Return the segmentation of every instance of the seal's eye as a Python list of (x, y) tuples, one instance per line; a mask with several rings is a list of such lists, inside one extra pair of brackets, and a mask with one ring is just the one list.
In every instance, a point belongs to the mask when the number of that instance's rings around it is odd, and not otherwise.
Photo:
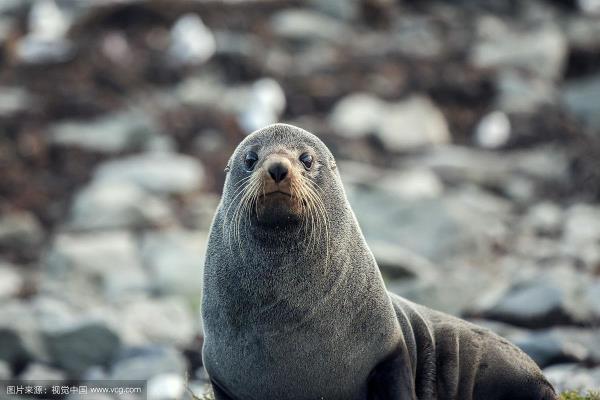
[(249, 151), (246, 155), (244, 160), (245, 166), (248, 171), (252, 171), (255, 165), (258, 160), (258, 155), (253, 151)]
[(310, 154), (306, 153), (303, 153), (300, 157), (299, 159), (307, 170), (311, 168), (313, 163), (313, 158)]

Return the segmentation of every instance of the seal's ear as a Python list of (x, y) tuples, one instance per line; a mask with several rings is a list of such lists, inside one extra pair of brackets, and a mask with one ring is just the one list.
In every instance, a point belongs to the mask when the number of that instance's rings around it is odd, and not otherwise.
[(335, 170), (337, 167), (336, 161), (332, 159), (330, 162), (330, 168), (331, 170)]
[(226, 173), (228, 173), (229, 172), (231, 168), (230, 169), (230, 164), (228, 163), (225, 168), (224, 171)]

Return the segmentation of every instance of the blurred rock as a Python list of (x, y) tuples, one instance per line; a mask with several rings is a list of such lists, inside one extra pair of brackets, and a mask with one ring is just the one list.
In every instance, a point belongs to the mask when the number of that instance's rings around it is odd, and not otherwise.
[(505, 113), (498, 111), (494, 111), (484, 116), (480, 121), (475, 130), (475, 142), (481, 147), (494, 149), (504, 146), (509, 140), (511, 133), (511, 127), (509, 119)]
[(11, 378), (12, 374), (11, 369), (9, 364), (3, 361), (0, 361), (0, 380), (7, 380)]
[(198, 160), (188, 156), (177, 154), (153, 153), (134, 155), (104, 162), (96, 169), (95, 178), (102, 181), (129, 182), (149, 191), (163, 194), (167, 194), (191, 192), (200, 188), (204, 180), (204, 169)]
[(596, 16), (600, 15), (600, 1), (596, 0), (577, 0), (577, 4), (581, 10), (584, 13)]
[(361, 137), (371, 133), (375, 133), (379, 126), (379, 119), (385, 108), (385, 103), (379, 99), (367, 93), (354, 93), (343, 98), (336, 104), (330, 116), (330, 122), (337, 133), (342, 136), (352, 138)]
[(72, 49), (72, 45), (65, 37), (71, 23), (70, 18), (53, 0), (36, 0), (32, 6), (28, 18), (28, 23), (29, 33), (18, 42), (17, 53), (20, 60), (26, 63), (53, 63), (66, 61), (71, 55)]
[(545, 368), (543, 371), (545, 376), (558, 392), (568, 391), (573, 390), (586, 392), (588, 390), (600, 387), (600, 367), (592, 368), (587, 368), (579, 366), (575, 364), (562, 364)]
[(560, 233), (564, 217), (561, 209), (555, 204), (551, 202), (541, 202), (528, 209), (527, 213), (523, 219), (522, 223), (525, 229), (541, 235), (556, 235)]
[(486, 15), (478, 19), (477, 26), (479, 40), (472, 49), (470, 56), (473, 64), (481, 68), (510, 68), (523, 69), (541, 77), (553, 80), (561, 76), (567, 52), (567, 45), (566, 40), (561, 31), (555, 26), (548, 24), (526, 30), (511, 26), (499, 18)]
[(136, 243), (132, 235), (125, 232), (115, 231), (80, 234), (59, 234), (56, 238), (47, 259), (45, 272), (46, 276), (45, 284), (53, 292), (68, 294), (82, 302), (88, 299), (97, 297), (106, 301), (114, 301), (120, 298), (132, 296), (136, 293), (146, 293), (149, 289), (149, 284), (147, 276), (141, 264)]
[(150, 378), (147, 384), (147, 392), (148, 400), (164, 400), (181, 399), (186, 390), (186, 383), (182, 374), (170, 373), (165, 374), (161, 374)]
[(19, 376), (19, 379), (25, 381), (41, 382), (42, 381), (63, 381), (67, 378), (64, 372), (44, 364), (38, 363), (30, 363), (26, 368)]
[(50, 329), (46, 329), (44, 333), (45, 342), (50, 356), (54, 363), (75, 376), (82, 373), (86, 369), (94, 365), (107, 366), (111, 362), (119, 350), (120, 344), (119, 337), (108, 327), (100, 321), (87, 321), (83, 320), (72, 324), (58, 325)]
[(321, 12), (336, 18), (346, 20), (352, 20), (356, 18), (360, 10), (361, 2), (357, 0), (309, 0), (308, 4), (315, 9)]
[(154, 289), (160, 294), (176, 294), (185, 296), (192, 299), (200, 295), (202, 288), (202, 277), (205, 251), (207, 242), (206, 233), (185, 231), (168, 231), (156, 233), (150, 233), (144, 236), (141, 251), (143, 262), (148, 271)]
[(130, 182), (108, 181), (94, 181), (80, 190), (76, 195), (71, 210), (70, 224), (73, 228), (94, 230), (95, 229), (143, 228), (163, 225), (174, 220), (173, 214), (166, 200), (147, 192)]
[(571, 340), (568, 334), (564, 334), (560, 331), (544, 331), (540, 332), (536, 332), (514, 343), (526, 353), (542, 368), (555, 364), (585, 361), (588, 357), (588, 350), (581, 344)]
[(450, 142), (450, 135), (445, 117), (441, 112), (428, 98), (420, 96), (414, 96), (390, 106), (386, 113), (382, 114), (376, 134), (386, 149), (395, 152), (399, 152), (430, 145), (444, 144)]
[(381, 178), (376, 182), (376, 186), (382, 190), (391, 192), (403, 199), (408, 200), (412, 200), (434, 198), (441, 196), (444, 189), (444, 185), (435, 173), (428, 169), (407, 168), (397, 172), (393, 171), (386, 174), (380, 174)]
[(516, 278), (512, 285), (497, 301), (494, 305), (482, 311), (482, 315), (486, 318), (494, 319), (524, 327), (535, 328), (547, 327), (558, 324), (581, 324), (590, 323), (593, 317), (590, 305), (586, 303), (582, 288), (587, 287), (588, 283), (586, 277), (579, 275), (568, 267), (560, 266), (527, 278)]
[(40, 245), (44, 237), (44, 233), (42, 228), (35, 215), (27, 211), (15, 211), (0, 216), (0, 246), (15, 249), (30, 249)]
[(587, 127), (595, 132), (600, 130), (600, 109), (598, 105), (600, 102), (600, 76), (591, 76), (591, 77), (569, 82), (563, 89), (562, 98), (565, 107), (583, 122)]
[(72, 121), (62, 122), (52, 126), (51, 131), (50, 141), (56, 145), (81, 148), (86, 150), (110, 154), (119, 153), (129, 150), (143, 148), (145, 144), (158, 135), (155, 121), (146, 113), (133, 111), (107, 115), (94, 120)]
[(437, 279), (437, 267), (426, 259), (410, 251), (399, 246), (391, 245), (390, 243), (374, 241), (370, 243), (370, 247), (374, 255), (378, 265), (383, 274), (391, 279), (419, 279), (431, 281)]
[[(15, 114), (29, 110), (35, 107), (34, 101), (31, 94), (22, 88), (16, 87), (0, 87), (0, 117), (9, 117)], [(1, 21), (0, 23), (0, 32), (1, 30)], [(0, 37), (1, 39), (1, 32)]]
[(264, 78), (256, 81), (251, 87), (250, 93), (247, 105), (239, 116), (240, 125), (247, 134), (278, 121), (279, 117), (285, 108), (286, 102), (285, 94), (278, 82), (270, 78)]
[(24, 279), (21, 275), (17, 270), (17, 266), (13, 265), (0, 261), (0, 301), (5, 301), (5, 300), (16, 296), (20, 293), (23, 288), (24, 283)]
[[(119, 327), (122, 331), (123, 341), (129, 345), (163, 344), (183, 347), (191, 343), (197, 331), (196, 320), (189, 305), (180, 298), (171, 297), (156, 299), (145, 299), (137, 300), (123, 306), (119, 316)], [(200, 292), (198, 292), (198, 299), (200, 298)]]
[(500, 203), (485, 199), (474, 192), (470, 193), (465, 192), (463, 199), (459, 196), (430, 199), (402, 200), (396, 196), (380, 190), (362, 190), (355, 188), (346, 188), (352, 205), (368, 242), (381, 241), (405, 247), (432, 261), (447, 261), (451, 257), (482, 251), (492, 242), (495, 236), (504, 234), (505, 229), (502, 225), (502, 216), (506, 211)]
[(558, 98), (559, 93), (553, 82), (544, 79), (529, 75), (520, 71), (510, 70), (501, 70), (496, 77), (496, 83), (498, 94), (495, 104), (498, 108), (506, 112), (519, 114), (526, 113), (534, 113), (542, 107), (555, 104)]
[(216, 48), (215, 38), (210, 29), (206, 26), (198, 15), (194, 14), (185, 14), (178, 19), (171, 30), (171, 43), (168, 52), (170, 56), (174, 59), (176, 63), (193, 65), (196, 64), (201, 64), (209, 60), (215, 52)]
[(285, 39), (301, 42), (320, 41), (326, 41), (334, 43), (343, 43), (349, 41), (352, 36), (352, 31), (344, 24), (339, 20), (320, 13), (304, 9), (286, 9), (275, 14), (271, 19), (271, 28), (276, 35)]
[(393, 51), (405, 56), (418, 59), (423, 58), (434, 58), (442, 56), (446, 45), (443, 40), (442, 32), (429, 16), (425, 17), (420, 17), (412, 16), (409, 18), (400, 18), (392, 36), (385, 36), (385, 40), (393, 47)]
[(153, 345), (141, 347), (129, 347), (122, 350), (110, 370), (110, 378), (121, 380), (148, 380), (161, 374), (172, 373), (183, 377), (185, 376), (186, 366), (183, 356), (173, 348)]

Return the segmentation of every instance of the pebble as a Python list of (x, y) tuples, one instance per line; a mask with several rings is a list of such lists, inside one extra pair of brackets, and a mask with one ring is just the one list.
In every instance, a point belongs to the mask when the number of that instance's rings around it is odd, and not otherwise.
[(189, 65), (193, 65), (202, 64), (206, 62), (212, 57), (216, 50), (216, 43), (214, 35), (210, 29), (206, 26), (198, 15), (194, 14), (185, 14), (177, 20), (171, 30), (171, 43), (168, 52), (170, 56), (180, 64)]

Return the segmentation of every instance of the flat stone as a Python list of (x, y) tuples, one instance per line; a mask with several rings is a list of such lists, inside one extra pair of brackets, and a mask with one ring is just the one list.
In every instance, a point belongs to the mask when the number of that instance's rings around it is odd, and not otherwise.
[(335, 43), (342, 43), (349, 40), (352, 34), (348, 27), (339, 20), (320, 13), (305, 9), (286, 9), (275, 14), (271, 19), (270, 25), (274, 33), (279, 37), (290, 40), (303, 41), (312, 41), (323, 40)]
[(116, 333), (100, 321), (81, 321), (69, 326), (57, 326), (44, 332), (44, 337), (50, 356), (55, 364), (76, 376), (92, 366), (108, 366), (119, 350), (120, 340)]
[(2, 301), (12, 297), (14, 297), (20, 293), (23, 287), (24, 283), (24, 279), (18, 271), (17, 266), (6, 263), (0, 261), (0, 301)]
[(25, 211), (14, 212), (6, 213), (0, 217), (0, 245), (8, 247), (24, 248), (35, 247), (39, 245), (43, 239), (44, 235), (43, 229), (37, 219), (32, 213)]
[(122, 350), (110, 370), (110, 378), (122, 380), (148, 380), (161, 374), (172, 373), (181, 376), (185, 376), (186, 366), (185, 360), (180, 352), (171, 347), (150, 345), (141, 347), (129, 347)]
[(205, 232), (198, 232), (178, 230), (173, 230), (156, 233), (150, 233), (144, 236), (142, 241), (141, 252), (143, 262), (149, 274), (153, 288), (160, 294), (175, 294), (185, 296), (192, 299), (200, 295), (202, 288), (202, 279), (204, 259), (207, 242), (207, 236)]
[(563, 364), (549, 367), (544, 369), (543, 372), (546, 377), (558, 392), (569, 391), (580, 391), (585, 393), (589, 390), (594, 390), (600, 387), (600, 367), (592, 368), (587, 368), (574, 364)]
[(100, 181), (129, 182), (149, 191), (164, 194), (185, 193), (197, 190), (201, 187), (204, 179), (204, 169), (198, 160), (189, 156), (177, 154), (149, 152), (148, 153), (130, 156), (105, 162), (96, 169), (95, 178)]
[(600, 130), (600, 109), (598, 105), (600, 102), (600, 76), (596, 75), (567, 83), (564, 87), (562, 95), (562, 101), (567, 110), (580, 119), (587, 127), (595, 132)]
[(101, 153), (114, 154), (133, 149), (143, 148), (145, 144), (158, 134), (155, 121), (146, 113), (131, 111), (104, 116), (91, 121), (67, 121), (53, 125), (50, 129), (50, 142), (58, 145), (68, 147), (74, 147)]
[(174, 220), (173, 214), (166, 200), (145, 191), (138, 186), (130, 182), (94, 181), (79, 191), (76, 195), (71, 209), (70, 224), (73, 228), (91, 230), (129, 228), (137, 229), (163, 225)]
[(135, 240), (130, 233), (122, 231), (108, 231), (74, 234), (65, 233), (57, 235), (46, 260), (44, 272), (46, 279), (41, 283), (51, 292), (74, 296), (80, 302), (94, 299), (104, 299), (104, 301), (115, 301), (122, 297), (128, 297), (135, 293), (146, 293), (149, 289), (149, 285), (147, 275), (142, 266)]

